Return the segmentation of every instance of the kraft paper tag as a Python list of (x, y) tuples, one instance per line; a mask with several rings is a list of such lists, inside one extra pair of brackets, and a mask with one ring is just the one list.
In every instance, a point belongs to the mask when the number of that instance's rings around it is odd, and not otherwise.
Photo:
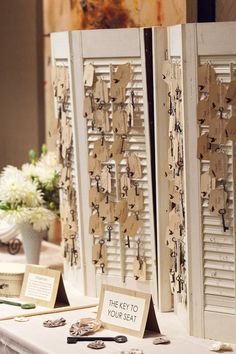
[(146, 281), (146, 261), (143, 259), (139, 259), (141, 260), (135, 259), (133, 263), (133, 272), (134, 276), (137, 281)]
[(169, 228), (172, 232), (172, 238), (173, 236), (176, 240), (181, 238), (181, 218), (178, 212), (176, 212), (175, 207), (174, 210), (173, 208), (169, 214)]
[(109, 132), (110, 131), (110, 127), (109, 116), (108, 112), (102, 109), (99, 109), (95, 110), (93, 114), (94, 114), (94, 118), (95, 126), (99, 129), (105, 132)]
[(119, 162), (124, 158), (124, 154), (126, 146), (125, 142), (124, 141), (121, 137), (117, 136), (112, 144), (112, 145), (110, 153), (110, 158), (114, 159), (117, 163), (121, 163)]
[(198, 138), (197, 149), (197, 155), (198, 159), (202, 160), (209, 160), (209, 155), (210, 157), (209, 150), (209, 138), (208, 133), (206, 133), (202, 135)]
[(89, 191), (89, 204), (92, 208), (93, 207), (97, 205), (99, 205), (99, 204), (104, 198), (104, 194), (98, 191), (96, 187), (91, 187)]
[(168, 182), (168, 186), (169, 198), (172, 203), (178, 204), (180, 201), (180, 197), (179, 193), (176, 188), (177, 187), (175, 183), (175, 179), (169, 179)]
[(113, 131), (118, 134), (127, 134), (128, 132), (128, 116), (126, 111), (125, 110), (121, 110), (117, 109), (119, 110), (114, 111), (112, 115), (112, 117)]
[(209, 170), (201, 174), (201, 193), (202, 197), (208, 197), (212, 187), (211, 178)]
[(118, 65), (116, 72), (114, 72), (112, 76), (112, 81), (116, 84), (120, 84), (118, 85), (124, 88), (125, 88), (131, 79), (132, 75), (132, 71), (130, 63), (125, 63), (127, 64)]
[(84, 86), (88, 87), (92, 87), (93, 86), (94, 78), (94, 66), (91, 64), (86, 64), (84, 68), (84, 72), (83, 79)]
[(98, 264), (99, 265), (103, 264), (104, 266), (105, 267), (107, 263), (107, 248), (105, 243), (102, 245), (98, 244), (93, 245), (92, 250), (92, 260), (94, 264)]
[(140, 211), (144, 209), (144, 203), (143, 192), (142, 190), (135, 187), (131, 187), (128, 191), (128, 206), (130, 210), (135, 211)]
[(93, 113), (92, 100), (90, 96), (85, 96), (84, 99), (83, 114), (84, 118), (89, 119), (93, 119)]
[(114, 218), (115, 210), (115, 203), (109, 201), (107, 202), (104, 198), (99, 204), (99, 216), (105, 221), (109, 223), (110, 223), (114, 222), (115, 216)]
[(128, 157), (128, 166), (132, 175), (133, 178), (138, 178), (138, 179), (142, 178), (142, 170), (140, 160), (138, 156), (134, 153), (131, 153)]
[(124, 199), (119, 201), (118, 201), (115, 206), (115, 210), (114, 215), (115, 219), (119, 221), (122, 225), (125, 222), (128, 216), (128, 204), (126, 200)]
[(222, 189), (213, 189), (215, 190), (211, 190), (209, 198), (209, 211), (215, 215), (219, 215), (219, 211), (222, 209), (226, 209), (227, 205), (227, 192)]
[(131, 184), (130, 179), (127, 174), (128, 173), (124, 173), (121, 175), (120, 182), (121, 193), (122, 197), (128, 196), (127, 195), (128, 191), (131, 187)]
[(198, 102), (197, 109), (197, 121), (200, 125), (201, 124), (209, 125), (212, 119), (214, 119), (216, 116), (216, 112), (210, 107), (210, 103), (209, 100), (202, 100)]
[(169, 85), (171, 81), (172, 75), (172, 67), (171, 62), (166, 60), (166, 61), (163, 62), (162, 71), (162, 77), (165, 82)]
[(208, 64), (206, 64), (199, 66), (198, 71), (198, 85), (200, 92), (209, 92), (210, 88), (210, 85), (216, 81), (216, 73), (214, 67), (207, 63)]
[(219, 152), (212, 152), (210, 158), (210, 169), (211, 175), (217, 179), (222, 179), (227, 180), (228, 174), (228, 157), (225, 153)]
[(94, 88), (94, 98), (97, 102), (108, 103), (109, 99), (108, 94), (108, 87), (107, 83), (100, 78), (96, 82)]
[(94, 156), (89, 156), (88, 159), (88, 170), (90, 174), (90, 175), (94, 176), (102, 174), (101, 173), (101, 161), (96, 158), (92, 157)]
[(102, 192), (107, 193), (105, 192), (111, 193), (111, 174), (107, 166), (104, 166), (101, 173), (100, 182)]
[(94, 147), (93, 151), (94, 155), (93, 156), (102, 162), (106, 162), (109, 158), (109, 146), (108, 142), (107, 142), (102, 138), (101, 138), (94, 142)]
[(137, 219), (135, 216), (131, 215), (130, 214), (123, 225), (121, 230), (124, 235), (129, 235), (127, 236), (133, 237), (137, 235), (140, 232), (143, 225), (142, 221)]
[(236, 116), (232, 116), (228, 121), (225, 129), (226, 131), (226, 135), (228, 139), (234, 141), (232, 142), (236, 142)]
[(110, 96), (113, 102), (116, 103), (124, 103), (125, 101), (125, 89), (118, 84), (120, 83), (115, 83), (113, 80), (111, 83), (110, 94)]
[(225, 144), (227, 140), (226, 133), (226, 126), (228, 122), (228, 120), (221, 118), (216, 118), (213, 120), (211, 120), (209, 128), (209, 136), (215, 144)]
[(221, 109), (225, 112), (227, 108), (227, 104), (225, 100), (226, 90), (227, 90), (225, 84), (221, 83), (223, 82), (219, 82), (217, 83), (211, 84), (210, 88), (209, 97), (209, 102), (212, 107), (216, 110), (220, 110)]
[(226, 103), (232, 105), (232, 106), (236, 106), (236, 80), (234, 80), (230, 82), (226, 95), (225, 94)]
[(95, 262), (95, 264), (99, 261), (101, 253), (100, 255), (100, 246), (99, 244), (95, 244), (94, 246), (93, 244), (92, 251), (92, 260), (94, 264)]
[(94, 235), (97, 236), (103, 237), (104, 235), (104, 224), (100, 218), (99, 218), (97, 214), (92, 214), (91, 216), (90, 214), (89, 225), (89, 233)]
[(176, 246), (176, 242), (175, 244), (174, 239), (175, 241), (174, 237), (173, 232), (169, 227), (169, 225), (166, 229), (165, 244), (166, 242), (167, 247), (174, 251)]

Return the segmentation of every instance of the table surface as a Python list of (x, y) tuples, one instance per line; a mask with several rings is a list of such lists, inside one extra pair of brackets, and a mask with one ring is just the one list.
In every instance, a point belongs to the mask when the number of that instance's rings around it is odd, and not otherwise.
[[(57, 270), (61, 270), (62, 272), (63, 266), (63, 259), (60, 246), (54, 244), (49, 242), (43, 241), (41, 246), (40, 261), (40, 265), (48, 266), (49, 267)], [(3, 262), (22, 263), (22, 264), (26, 263), (25, 254), (24, 255), (23, 245), (21, 248), (19, 253), (15, 255), (8, 254), (7, 247), (3, 246), (1, 247), (0, 248), (0, 261)]]
[[(28, 322), (17, 322), (13, 320), (0, 321), (0, 342), (5, 350), (1, 351), (1, 344), (0, 347), (0, 353), (43, 354), (62, 354), (93, 353), (93, 349), (87, 348), (88, 342), (83, 342), (72, 344), (67, 344), (67, 337), (69, 334), (69, 329), (71, 325), (80, 319), (86, 317), (96, 317), (96, 309), (90, 309), (78, 310), (61, 314), (43, 315), (35, 317), (31, 317)], [(152, 344), (153, 336), (147, 336), (142, 339), (130, 336), (128, 336), (128, 342), (121, 344), (113, 342), (106, 342), (106, 348), (98, 352), (109, 354), (116, 354), (136, 348), (142, 349), (144, 354), (151, 354), (157, 352), (161, 354), (209, 354), (209, 349), (210, 341), (187, 336), (185, 332), (178, 329), (179, 324), (177, 319), (174, 314), (159, 314), (158, 319), (162, 333), (167, 335), (171, 341), (171, 344), (155, 346)], [(64, 327), (52, 328), (47, 328), (43, 327), (43, 321), (50, 319), (55, 319), (62, 317), (66, 318), (66, 324)], [(94, 335), (109, 336), (113, 337), (120, 333), (102, 329)]]

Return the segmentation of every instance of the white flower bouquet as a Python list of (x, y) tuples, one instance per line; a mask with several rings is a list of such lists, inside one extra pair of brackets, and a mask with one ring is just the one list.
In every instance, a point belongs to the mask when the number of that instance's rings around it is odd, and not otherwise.
[(57, 163), (56, 155), (51, 152), (47, 152), (46, 147), (43, 146), (41, 156), (36, 160), (36, 154), (32, 149), (29, 154), (31, 162), (24, 164), (21, 169), (11, 166), (6, 166), (0, 176), (0, 219), (3, 219), (9, 223), (15, 224), (30, 223), (35, 231), (40, 231), (48, 229), (51, 223), (58, 214), (59, 216), (59, 189), (60, 167)]

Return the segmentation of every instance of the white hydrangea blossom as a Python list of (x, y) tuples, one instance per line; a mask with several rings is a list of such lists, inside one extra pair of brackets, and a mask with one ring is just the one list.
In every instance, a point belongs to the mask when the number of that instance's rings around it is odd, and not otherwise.
[(46, 208), (42, 207), (37, 207), (39, 208), (33, 208), (28, 210), (27, 213), (28, 222), (31, 224), (36, 231), (39, 231), (48, 229), (51, 223), (55, 218), (55, 214), (53, 212)]

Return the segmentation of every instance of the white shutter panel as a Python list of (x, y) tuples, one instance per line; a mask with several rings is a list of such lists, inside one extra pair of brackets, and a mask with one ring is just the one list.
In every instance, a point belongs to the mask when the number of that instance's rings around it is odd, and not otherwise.
[[(77, 139), (75, 143), (78, 147), (79, 182), (81, 210), (79, 215), (83, 221), (81, 239), (84, 257), (84, 266), (86, 282), (86, 295), (98, 295), (101, 284), (109, 284), (153, 293), (155, 303), (157, 291), (156, 282), (156, 265), (152, 194), (151, 167), (148, 112), (147, 103), (147, 93), (145, 71), (145, 60), (143, 31), (138, 29), (122, 30), (75, 31), (71, 33), (71, 38), (73, 58), (73, 81), (76, 99), (76, 111), (75, 124), (77, 131)], [(139, 282), (135, 280), (132, 272), (133, 262), (137, 254), (137, 247), (131, 239), (131, 249), (121, 247), (118, 223), (115, 223), (112, 232), (112, 241), (107, 244), (108, 262), (103, 275), (100, 268), (92, 265), (92, 254), (93, 236), (89, 234), (89, 217), (91, 212), (88, 201), (90, 182), (88, 171), (88, 155), (100, 134), (91, 128), (91, 122), (83, 118), (83, 101), (84, 97), (83, 74), (84, 65), (91, 62), (95, 68), (96, 75), (102, 77), (109, 85), (110, 79), (110, 67), (129, 62), (135, 72), (131, 88), (129, 84), (125, 92), (127, 98), (132, 87), (137, 100), (138, 120), (142, 123), (128, 134), (128, 151), (136, 152), (141, 159), (143, 174), (140, 186), (144, 191), (145, 210), (140, 214), (144, 222), (144, 227), (142, 232), (147, 263), (147, 281)], [(105, 138), (112, 142), (114, 138), (112, 132)], [(124, 260), (124, 275), (121, 271), (121, 260), (122, 256)], [(120, 171), (125, 173), (125, 165), (121, 164)], [(113, 188), (115, 182), (113, 179)], [(125, 275), (125, 284), (123, 281)]]
[(173, 28), (169, 30), (169, 39), (170, 47), (175, 48), (174, 39), (178, 32), (180, 36), (180, 53), (183, 66), (184, 98), (185, 144), (186, 175), (187, 179), (186, 188), (186, 214), (188, 249), (189, 312), (190, 332), (193, 335), (220, 339), (235, 342), (236, 309), (235, 288), (235, 184), (233, 176), (235, 147), (230, 141), (221, 147), (229, 157), (228, 166), (228, 175), (226, 187), (229, 201), (225, 218), (225, 224), (230, 227), (228, 231), (223, 231), (221, 216), (213, 216), (208, 210), (208, 198), (201, 198), (200, 179), (200, 174), (208, 169), (209, 161), (197, 161), (197, 140), (199, 135), (208, 131), (209, 127), (197, 124), (197, 103), (199, 98), (197, 75), (199, 65), (209, 62), (214, 66), (218, 77), (225, 83), (229, 83), (234, 77), (236, 58), (236, 47), (234, 39), (236, 28), (234, 23), (219, 24), (191, 24)]
[[(77, 220), (78, 226), (78, 232), (75, 241), (75, 245), (78, 252), (78, 256), (77, 265), (71, 266), (70, 254), (64, 261), (64, 275), (65, 279), (75, 286), (76, 283), (80, 285), (78, 290), (84, 295), (83, 263), (83, 255), (81, 251), (80, 238), (80, 233), (81, 231), (79, 209), (80, 208), (79, 201), (78, 177), (77, 152), (76, 146), (75, 144), (77, 132), (75, 128), (75, 113), (74, 104), (75, 100), (73, 90), (72, 81), (73, 83), (71, 68), (71, 54), (69, 38), (69, 32), (51, 33), (52, 61), (52, 67), (65, 69), (68, 74), (69, 80), (69, 90), (67, 107), (66, 112), (67, 121), (72, 130), (72, 149), (70, 158), (71, 162), (71, 172), (72, 176), (71, 178), (72, 184), (76, 192), (76, 212), (78, 216)], [(62, 205), (68, 202), (68, 196), (62, 190), (60, 201)], [(59, 103), (56, 97), (54, 100), (55, 112), (55, 118), (58, 118)], [(62, 231), (62, 239), (63, 237), (63, 229)], [(62, 240), (62, 248), (63, 246), (63, 238)]]

